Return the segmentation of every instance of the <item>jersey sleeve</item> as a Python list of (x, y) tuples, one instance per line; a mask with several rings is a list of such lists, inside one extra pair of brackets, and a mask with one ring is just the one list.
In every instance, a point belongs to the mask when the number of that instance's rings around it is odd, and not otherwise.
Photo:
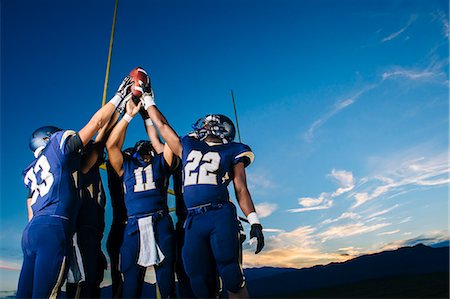
[(234, 155), (233, 164), (234, 166), (238, 163), (243, 162), (245, 166), (246, 167), (253, 163), (254, 159), (254, 155), (251, 149), (248, 145), (238, 143), (236, 147), (236, 151)]
[(83, 145), (83, 144), (80, 137), (79, 137), (78, 133), (72, 130), (65, 130), (67, 131), (63, 131), (56, 133), (56, 137), (58, 141), (60, 151), (61, 151), (63, 155), (69, 155), (73, 153), (78, 152), (82, 149)]

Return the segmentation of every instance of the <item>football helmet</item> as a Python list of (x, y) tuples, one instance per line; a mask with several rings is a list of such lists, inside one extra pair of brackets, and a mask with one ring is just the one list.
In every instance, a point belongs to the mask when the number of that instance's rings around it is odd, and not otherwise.
[(195, 135), (198, 139), (202, 141), (209, 136), (214, 136), (219, 138), (223, 143), (227, 143), (233, 141), (235, 137), (236, 131), (235, 127), (232, 121), (227, 116), (219, 114), (209, 114), (202, 118), (201, 118), (195, 123), (192, 126)]
[(36, 152), (36, 150), (40, 148), (44, 148), (47, 144), (52, 134), (57, 133), (55, 132), (61, 131), (61, 129), (54, 126), (44, 126), (37, 129), (32, 133), (29, 144), (30, 149), (34, 152)]
[(136, 143), (133, 150), (134, 151), (133, 156), (134, 157), (140, 160), (143, 160), (142, 156), (146, 155), (150, 155), (151, 156), (150, 160), (154, 157), (156, 152), (152, 145), (150, 141), (146, 140), (141, 140), (137, 142)]

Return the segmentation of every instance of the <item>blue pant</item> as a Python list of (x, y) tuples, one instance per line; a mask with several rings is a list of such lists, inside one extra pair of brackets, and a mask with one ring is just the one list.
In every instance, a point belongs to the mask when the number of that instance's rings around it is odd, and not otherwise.
[[(89, 226), (81, 226), (77, 228), (77, 242), (82, 258), (85, 276), (85, 280), (79, 284), (80, 291), (79, 298), (100, 298), (100, 284), (103, 280), (104, 275), (104, 271), (106, 267), (106, 258), (101, 249), (102, 232), (97, 227)], [(66, 287), (67, 298), (75, 298), (78, 284), (73, 285), (68, 283)]]
[[(120, 265), (124, 280), (123, 285), (123, 298), (140, 298), (142, 294), (142, 290), (146, 268), (137, 264), (140, 238), (137, 219), (130, 218), (125, 229), (124, 238), (120, 254)], [(160, 293), (162, 298), (174, 297), (175, 291), (175, 239), (173, 223), (169, 213), (164, 213), (162, 217), (154, 222), (155, 239), (165, 257), (161, 264), (155, 266), (156, 277)]]
[(182, 254), (184, 266), (191, 283), (192, 289), (196, 297), (203, 298), (210, 298), (216, 295), (217, 278), (215, 274), (218, 273), (222, 279), (225, 289), (232, 292), (238, 292), (244, 285), (244, 279), (242, 270), (239, 263), (239, 230), (235, 206), (226, 203), (222, 208), (210, 210), (206, 212), (195, 215), (189, 215), (186, 221), (185, 240)]
[(19, 298), (48, 298), (53, 294), (58, 294), (67, 274), (72, 244), (72, 231), (69, 227), (68, 221), (61, 218), (49, 216), (35, 216), (26, 227), (22, 236), (23, 263), (20, 275), (16, 297)]

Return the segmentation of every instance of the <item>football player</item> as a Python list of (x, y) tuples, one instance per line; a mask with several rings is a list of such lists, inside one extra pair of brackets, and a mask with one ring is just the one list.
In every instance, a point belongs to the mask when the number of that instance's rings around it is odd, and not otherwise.
[[(99, 167), (104, 161), (104, 148), (106, 140), (111, 130), (116, 123), (123, 105), (131, 97), (127, 97), (116, 110), (108, 124), (97, 135), (94, 141), (88, 143), (82, 153), (82, 165), (79, 174), (79, 184), (81, 203), (76, 223), (76, 238), (74, 246), (77, 246), (74, 251), (75, 257), (72, 261), (71, 268), (74, 271), (69, 272), (68, 279), (66, 286), (66, 293), (68, 298), (100, 298), (100, 283), (102, 282), (107, 263), (101, 248), (101, 243), (105, 226), (105, 207), (106, 199)], [(76, 270), (81, 270), (83, 273), (83, 277), (75, 277)], [(82, 263), (81, 267), (78, 263)]]
[(172, 152), (165, 146), (160, 141), (156, 130), (148, 118), (145, 123), (148, 135), (151, 141), (142, 140), (137, 142), (131, 155), (124, 154), (120, 151), (124, 142), (126, 130), (130, 121), (140, 111), (141, 103), (136, 106), (132, 101), (128, 101), (125, 114), (113, 130), (109, 137), (106, 145), (111, 165), (124, 182), (125, 202), (128, 219), (124, 234), (123, 243), (120, 250), (120, 269), (123, 276), (123, 297), (128, 298), (141, 298), (145, 272), (147, 267), (154, 266), (159, 290), (162, 298), (174, 297), (175, 288), (175, 277), (174, 273), (175, 253), (175, 240), (173, 222), (168, 212), (167, 199), (167, 191), (173, 158)]
[(228, 117), (218, 114), (210, 114), (198, 120), (193, 126), (194, 130), (191, 134), (180, 139), (176, 133), (156, 106), (151, 86), (147, 85), (141, 100), (144, 107), (163, 138), (175, 155), (182, 159), (183, 175), (184, 200), (188, 210), (188, 214), (185, 224), (185, 243), (183, 249), (183, 262), (195, 295), (201, 298), (211, 297), (215, 296), (215, 275), (211, 275), (216, 267), (230, 298), (243, 298), (248, 297), (245, 281), (239, 262), (239, 229), (235, 207), (229, 201), (229, 196), (227, 186), (232, 180), (240, 208), (246, 216), (251, 226), (250, 238), (257, 237), (257, 248), (255, 253), (259, 253), (265, 244), (261, 225), (255, 210), (246, 182), (245, 168), (253, 161), (254, 155), (248, 146), (240, 143), (233, 142), (235, 131), (234, 125)]
[(24, 259), (18, 283), (17, 298), (55, 298), (59, 293), (61, 284), (65, 279), (70, 259), (70, 254), (80, 200), (77, 190), (78, 178), (78, 171), (80, 167), (80, 151), (91, 139), (110, 119), (115, 110), (129, 91), (131, 84), (131, 79), (127, 76), (122, 82), (114, 97), (94, 114), (88, 123), (78, 132), (67, 130), (62, 130), (53, 126), (41, 127), (33, 132), (30, 142), (30, 148), (34, 153), (35, 159), (23, 172), (24, 183), (29, 190), (28, 203), (30, 220), (23, 232), (22, 241), (22, 247)]
[(106, 164), (108, 181), (108, 187), (110, 195), (112, 211), (112, 219), (110, 231), (108, 235), (106, 246), (110, 261), (110, 269), (112, 281), (112, 298), (122, 298), (122, 286), (123, 282), (119, 267), (120, 248), (122, 244), (127, 218), (127, 211), (125, 206), (124, 197), (123, 183), (121, 179), (115, 171), (108, 160)]

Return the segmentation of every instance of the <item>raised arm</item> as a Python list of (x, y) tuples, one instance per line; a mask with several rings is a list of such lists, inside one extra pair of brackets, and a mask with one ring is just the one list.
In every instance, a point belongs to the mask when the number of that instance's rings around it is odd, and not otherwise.
[(78, 133), (78, 134), (84, 147), (99, 130), (105, 126), (110, 119), (116, 108), (121, 103), (123, 99), (129, 91), (129, 87), (132, 85), (131, 79), (128, 75), (122, 82), (119, 87), (114, 97), (105, 105), (101, 108), (94, 114), (90, 120)]
[(99, 162), (99, 158), (102, 159), (106, 140), (107, 140), (109, 135), (116, 124), (118, 119), (120, 115), (119, 111), (116, 109), (111, 118), (105, 126), (100, 130), (95, 139), (95, 140), (84, 157), (81, 164), (81, 172), (85, 174), (93, 167)]
[(147, 111), (151, 119), (165, 141), (170, 148), (173, 153), (179, 157), (181, 157), (182, 151), (182, 147), (180, 139), (178, 135), (170, 125), (164, 116), (155, 105), (154, 95), (152, 90), (150, 86), (146, 93), (144, 93), (141, 99), (145, 110)]
[(158, 133), (156, 129), (153, 125), (153, 123), (149, 116), (147, 111), (145, 109), (141, 108), (140, 113), (144, 121), (144, 125), (148, 136), (150, 141), (151, 141), (153, 147), (156, 151), (158, 154), (162, 153), (164, 149), (164, 145), (161, 141), (159, 137)]
[(233, 181), (236, 197), (238, 201), (240, 207), (242, 211), (248, 220), (251, 225), (250, 238), (257, 237), (257, 247), (255, 253), (256, 254), (260, 252), (264, 246), (264, 237), (262, 231), (262, 227), (256, 213), (255, 208), (248, 189), (246, 179), (245, 167), (244, 163), (240, 162), (234, 166), (234, 176)]
[(108, 152), (109, 160), (111, 165), (119, 176), (123, 176), (123, 163), (122, 148), (125, 138), (126, 130), (130, 121), (139, 111), (141, 104), (136, 106), (132, 101), (128, 101), (126, 105), (126, 113), (114, 128), (111, 133), (106, 143), (106, 147)]

